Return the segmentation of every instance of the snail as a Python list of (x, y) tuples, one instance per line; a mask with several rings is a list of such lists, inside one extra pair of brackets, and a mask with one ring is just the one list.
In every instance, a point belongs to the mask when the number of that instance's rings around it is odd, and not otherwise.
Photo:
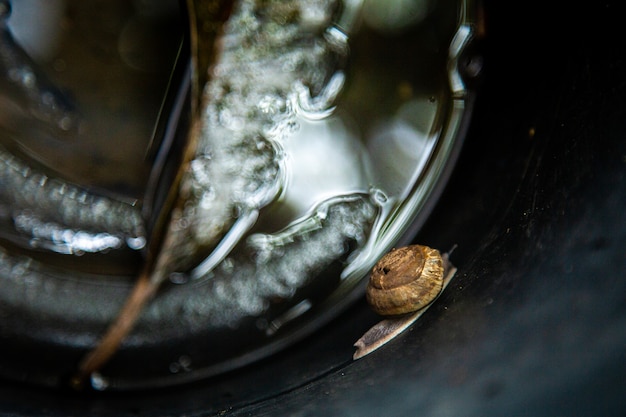
[(456, 272), (456, 268), (451, 264), (448, 258), (452, 250), (442, 255), (438, 250), (423, 245), (412, 245), (392, 250), (381, 258), (373, 268), (366, 291), (366, 297), (369, 305), (376, 313), (386, 317), (365, 333), (354, 345), (357, 349), (353, 356), (355, 360), (367, 355), (385, 344), (400, 334), (419, 318), (442, 292), (448, 284)]

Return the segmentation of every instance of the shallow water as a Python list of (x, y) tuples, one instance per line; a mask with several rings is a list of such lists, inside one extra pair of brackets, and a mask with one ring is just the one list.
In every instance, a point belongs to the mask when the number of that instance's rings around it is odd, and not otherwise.
[[(201, 139), (182, 184), (192, 191), (178, 227), (189, 231), (175, 250), (185, 257), (194, 241), (211, 249), (196, 257), (190, 270), (174, 270), (161, 294), (147, 310), (125, 346), (129, 350), (145, 345), (156, 346), (164, 340), (178, 340), (195, 333), (232, 332), (228, 339), (248, 351), (286, 339), (297, 323), (313, 328), (320, 306), (344, 305), (356, 295), (350, 295), (380, 255), (403, 239), (411, 225), (425, 215), (454, 147), (456, 133), (464, 111), (463, 85), (455, 71), (455, 61), (470, 32), (458, 18), (456, 1), (425, 7), (426, 13), (387, 27), (373, 22), (369, 3), (352, 2), (338, 15), (333, 2), (318, 1), (307, 5), (290, 25), (275, 17), (298, 2), (276, 3), (275, 16), (252, 14), (253, 2), (246, 2), (233, 17), (224, 39), (222, 60), (213, 68), (213, 78), (204, 91), (207, 98)], [(54, 344), (87, 348), (96, 342), (100, 329), (113, 318), (134, 278), (146, 240), (140, 188), (148, 182), (145, 167), (138, 167), (139, 176), (115, 168), (116, 153), (135, 159), (137, 165), (148, 165), (135, 149), (148, 144), (148, 115), (107, 109), (113, 129), (106, 129), (102, 120), (84, 125), (102, 141), (93, 147), (112, 176), (84, 176), (79, 149), (89, 148), (87, 141), (47, 156), (51, 143), (45, 137), (21, 140), (26, 130), (16, 135), (4, 125), (0, 142), (8, 147), (0, 161), (2, 184), (1, 225), (3, 297), (8, 299), (4, 314), (45, 312), (38, 324), (38, 338), (54, 340)], [(190, 354), (196, 369), (208, 369), (232, 355), (231, 345), (212, 342), (206, 352)], [(145, 132), (125, 151), (112, 139), (128, 117)], [(88, 101), (84, 92), (76, 95), (77, 114), (84, 118), (94, 114), (94, 100), (101, 92), (94, 88)], [(106, 10), (124, 13), (130, 22), (140, 18), (121, 4)], [(104, 267), (101, 274), (84, 266), (95, 259)], [(153, 83), (163, 95), (164, 86), (153, 73)], [(67, 10), (87, 11), (68, 0)], [(60, 82), (81, 84), (64, 74)], [(172, 361), (166, 360), (162, 369), (167, 375)], [(59, 163), (78, 158), (76, 166)], [(355, 20), (361, 6), (365, 20)], [(129, 25), (117, 20), (117, 29)]]

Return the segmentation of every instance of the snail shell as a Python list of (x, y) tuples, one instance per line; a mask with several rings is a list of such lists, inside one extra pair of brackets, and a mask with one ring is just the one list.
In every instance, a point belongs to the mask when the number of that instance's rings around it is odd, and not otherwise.
[(366, 292), (367, 301), (375, 312), (384, 316), (391, 316), (404, 314), (420, 310), (432, 302), (443, 289), (444, 275), (444, 262), (439, 251), (419, 244), (393, 250), (384, 256), (373, 268)]
[(392, 340), (412, 325), (429, 308), (432, 303), (451, 281), (457, 270), (448, 259), (454, 247), (449, 252), (442, 254), (437, 250), (422, 245), (414, 245), (393, 250), (382, 258), (375, 266), (372, 271), (366, 293), (367, 300), (373, 310), (379, 314), (387, 317), (368, 330), (354, 345), (357, 349), (353, 355), (353, 359), (358, 359), (371, 353)]

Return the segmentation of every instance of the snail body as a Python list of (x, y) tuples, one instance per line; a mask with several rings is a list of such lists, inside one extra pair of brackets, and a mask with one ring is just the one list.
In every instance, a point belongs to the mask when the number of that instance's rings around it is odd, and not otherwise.
[(355, 360), (367, 355), (390, 341), (403, 332), (421, 316), (441, 293), (449, 283), (456, 272), (456, 268), (452, 265), (448, 259), (450, 252), (442, 254), (437, 250), (421, 245), (413, 245), (393, 250), (381, 258), (373, 268), (366, 291), (366, 298), (371, 308), (377, 313), (386, 317), (366, 332), (354, 345), (357, 349), (353, 356)]

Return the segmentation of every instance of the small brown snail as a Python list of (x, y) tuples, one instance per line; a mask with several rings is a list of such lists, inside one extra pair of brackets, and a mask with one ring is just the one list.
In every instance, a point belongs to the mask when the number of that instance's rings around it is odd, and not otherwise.
[(376, 313), (388, 317), (374, 326), (363, 335), (354, 345), (357, 349), (353, 358), (358, 359), (372, 352), (391, 340), (407, 328), (422, 315), (448, 284), (456, 272), (456, 268), (449, 262), (448, 258), (451, 251), (442, 255), (438, 250), (420, 245), (414, 245), (393, 250), (381, 258), (372, 271), (366, 292), (367, 301)]

